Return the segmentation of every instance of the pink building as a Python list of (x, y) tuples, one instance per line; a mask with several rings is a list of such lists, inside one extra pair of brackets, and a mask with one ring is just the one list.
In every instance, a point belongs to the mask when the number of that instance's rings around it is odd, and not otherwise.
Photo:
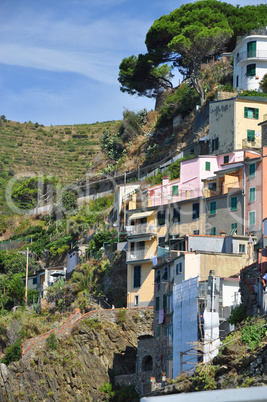
[(151, 206), (164, 205), (168, 204), (168, 202), (173, 203), (202, 196), (203, 192), (203, 180), (208, 178), (214, 176), (214, 172), (224, 168), (226, 164), (236, 162), (244, 161), (245, 151), (237, 151), (230, 154), (220, 155), (219, 156), (207, 155), (200, 156), (196, 158), (182, 161), (180, 167), (180, 179), (171, 180), (166, 176), (162, 179), (162, 184), (149, 187), (143, 191), (143, 199), (147, 199), (147, 205)]

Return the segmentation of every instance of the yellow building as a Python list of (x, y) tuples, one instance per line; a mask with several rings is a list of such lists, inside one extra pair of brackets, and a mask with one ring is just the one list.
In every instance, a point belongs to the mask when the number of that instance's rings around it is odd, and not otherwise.
[(154, 292), (154, 272), (152, 268), (157, 262), (157, 257), (170, 250), (170, 241), (185, 234), (205, 234), (205, 220), (203, 199), (199, 197), (197, 198), (176, 203), (143, 209), (134, 209), (135, 205), (135, 196), (128, 204), (129, 209), (127, 212), (127, 227), (126, 225), (128, 248), (126, 260), (127, 266), (127, 308), (153, 306)]
[(261, 148), (261, 131), (258, 125), (258, 123), (264, 120), (263, 116), (267, 113), (267, 99), (262, 97), (240, 97), (211, 102), (209, 108), (209, 127), (210, 149), (210, 154), (222, 154), (238, 150), (250, 148), (256, 149)]

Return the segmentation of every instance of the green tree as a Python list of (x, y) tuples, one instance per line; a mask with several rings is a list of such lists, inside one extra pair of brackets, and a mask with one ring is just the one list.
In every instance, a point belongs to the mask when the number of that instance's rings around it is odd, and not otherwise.
[(12, 362), (20, 360), (20, 359), (22, 355), (22, 343), (21, 339), (18, 339), (18, 340), (7, 348), (5, 354), (4, 358), (0, 361), (3, 363), (7, 365), (8, 365)]
[(232, 32), (226, 25), (223, 29), (217, 26), (213, 27), (200, 26), (197, 24), (195, 25), (186, 26), (179, 35), (175, 36), (168, 45), (169, 48), (172, 52), (180, 55), (179, 62), (180, 66), (179, 70), (190, 77), (191, 84), (199, 95), (201, 105), (203, 104), (205, 99), (204, 92), (201, 82), (201, 65), (204, 58), (209, 59), (220, 52), (222, 52), (231, 36)]
[(91, 266), (87, 266), (85, 263), (81, 268), (83, 270), (79, 271), (75, 271), (73, 274), (71, 281), (77, 285), (77, 291), (79, 292), (86, 291), (90, 292), (91, 290), (93, 275), (93, 271)]
[(267, 93), (267, 74), (265, 74), (260, 82), (260, 84), (259, 84), (261, 89), (262, 89), (264, 93)]
[(14, 299), (14, 304), (16, 300), (17, 301), (20, 303), (22, 303), (24, 299), (25, 293), (25, 289), (24, 284), (22, 280), (22, 275), (19, 273), (15, 273), (17, 274), (12, 275), (11, 279), (9, 280), (7, 288), (7, 292), (10, 297), (10, 298)]
[(12, 189), (11, 198), (19, 208), (24, 209), (31, 209), (34, 207), (38, 207), (42, 202), (46, 201), (51, 197), (52, 197), (55, 190), (55, 187), (58, 181), (55, 177), (49, 177), (45, 176), (43, 177), (31, 177), (27, 179), (19, 179), (14, 185)]
[(62, 205), (65, 211), (72, 211), (76, 209), (77, 207), (77, 197), (78, 199), (77, 193), (73, 190), (69, 189), (65, 191), (64, 190), (62, 197)]
[[(161, 17), (155, 21), (147, 33), (145, 42), (149, 53), (136, 57), (125, 58), (120, 66), (119, 80), (122, 85), (121, 90), (133, 94), (151, 96), (155, 96), (159, 88), (155, 82), (149, 80), (156, 69), (168, 63), (168, 66), (176, 67), (190, 79), (199, 96), (202, 103), (204, 96), (200, 80), (200, 66), (203, 61), (220, 55), (223, 47), (228, 42), (227, 50), (232, 51), (235, 45), (237, 36), (243, 35), (249, 30), (267, 26), (267, 5), (236, 7), (230, 4), (214, 0), (203, 0), (183, 5), (169, 14)], [(139, 71), (140, 64), (143, 72)]]
[(171, 66), (164, 64), (160, 66), (155, 66), (150, 54), (145, 55), (139, 54), (138, 57), (133, 55), (123, 59), (120, 65), (120, 70), (118, 79), (121, 85), (120, 89), (122, 92), (126, 92), (132, 95), (151, 97), (156, 97), (163, 89), (172, 88), (172, 84), (171, 79), (173, 76), (171, 72)]

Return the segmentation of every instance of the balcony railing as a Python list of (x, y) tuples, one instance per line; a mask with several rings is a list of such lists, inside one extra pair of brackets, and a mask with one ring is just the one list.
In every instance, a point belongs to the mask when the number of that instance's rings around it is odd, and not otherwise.
[(138, 250), (134, 251), (128, 251), (126, 257), (126, 261), (138, 261), (147, 260), (151, 260), (153, 256), (151, 253), (151, 250), (150, 252), (146, 250)]
[(151, 234), (157, 233), (157, 228), (155, 225), (147, 224), (138, 224), (140, 225), (127, 226), (126, 229), (128, 236), (135, 235), (139, 235), (153, 233)]
[(243, 60), (250, 59), (250, 58), (261, 59), (267, 59), (267, 50), (261, 50), (255, 51), (257, 50), (253, 50), (251, 51), (246, 51), (242, 52), (237, 55), (236, 62), (239, 63)]
[(258, 137), (257, 139), (256, 137), (254, 141), (249, 141), (246, 139), (242, 139), (242, 149), (253, 148), (260, 148), (261, 146), (261, 137)]

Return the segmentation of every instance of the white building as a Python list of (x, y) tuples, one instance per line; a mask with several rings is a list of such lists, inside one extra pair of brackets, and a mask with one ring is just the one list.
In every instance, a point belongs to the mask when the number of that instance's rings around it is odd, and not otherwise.
[(259, 83), (263, 77), (267, 72), (267, 29), (256, 29), (249, 32), (240, 40), (232, 53), (234, 60), (233, 86), (240, 90), (259, 90)]

